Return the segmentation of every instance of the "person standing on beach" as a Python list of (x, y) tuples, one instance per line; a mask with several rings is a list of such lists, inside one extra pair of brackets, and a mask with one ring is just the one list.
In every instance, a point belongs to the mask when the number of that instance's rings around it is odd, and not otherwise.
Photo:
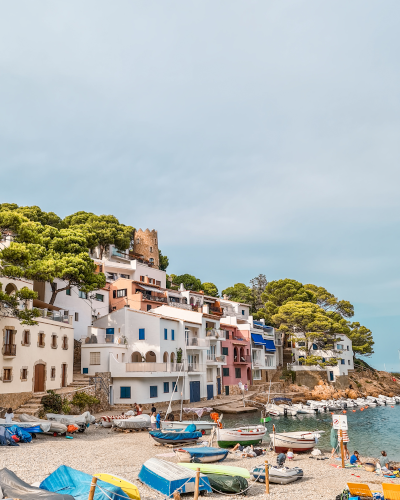
[(9, 408), (6, 413), (5, 416), (5, 423), (7, 424), (12, 423), (14, 416), (12, 408)]
[(333, 423), (331, 423), (332, 429), (331, 427), (330, 442), (332, 449), (331, 458), (334, 458), (336, 454), (336, 450), (338, 446), (338, 436), (336, 431), (333, 427)]
[(151, 426), (152, 430), (156, 430), (157, 426), (156, 421), (157, 423), (156, 418), (156, 414), (154, 411), (151, 415)]
[(157, 413), (156, 418), (156, 425), (157, 429), (160, 429), (161, 427), (161, 417), (160, 413)]
[[(343, 444), (345, 456), (346, 459), (349, 459), (350, 457), (347, 445), (349, 441), (349, 438), (347, 430), (342, 430), (343, 442)], [(340, 432), (339, 434), (339, 442), (341, 441)]]

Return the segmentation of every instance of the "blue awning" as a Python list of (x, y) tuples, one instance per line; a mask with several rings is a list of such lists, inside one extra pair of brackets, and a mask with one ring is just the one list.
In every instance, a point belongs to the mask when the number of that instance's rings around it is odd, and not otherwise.
[(264, 340), (265, 346), (266, 351), (269, 352), (276, 352), (276, 348), (273, 340)]
[(251, 336), (254, 343), (254, 344), (263, 346), (264, 344), (265, 346), (265, 341), (262, 336), (261, 334), (253, 334), (252, 332)]

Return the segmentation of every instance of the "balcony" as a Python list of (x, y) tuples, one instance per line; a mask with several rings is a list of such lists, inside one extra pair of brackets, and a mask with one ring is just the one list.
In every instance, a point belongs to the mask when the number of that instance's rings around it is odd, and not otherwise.
[(178, 363), (167, 363), (145, 362), (134, 362), (130, 363), (125, 363), (126, 368), (126, 372), (139, 372), (143, 373), (147, 372), (166, 373), (170, 372), (174, 373), (175, 372), (180, 372), (182, 364)]
[(52, 311), (45, 309), (39, 309), (39, 312), (41, 317), (55, 321), (69, 324), (70, 323), (69, 316), (65, 315), (63, 311)]
[(160, 302), (165, 303), (167, 303), (167, 298), (165, 297), (159, 297), (154, 295), (146, 294), (142, 292), (142, 296), (143, 300)]
[(234, 360), (234, 364), (246, 364), (251, 363), (251, 356), (249, 355), (240, 355), (239, 357), (235, 357)]
[(199, 338), (195, 337), (190, 337), (186, 339), (186, 346), (189, 348), (206, 348), (210, 346), (210, 343), (208, 339)]
[(224, 355), (217, 356), (214, 354), (207, 354), (207, 363), (210, 364), (226, 363), (226, 356)]
[(188, 364), (187, 367), (187, 371), (189, 375), (192, 374), (196, 374), (200, 372), (205, 372), (206, 370), (206, 366), (195, 363), (193, 364)]
[(169, 306), (176, 307), (188, 310), (192, 310), (192, 305), (184, 303), (174, 301), (170, 301), (168, 304)]
[(206, 332), (206, 336), (211, 340), (222, 339), (220, 340), (225, 339), (225, 334), (223, 330), (217, 329), (207, 329)]
[(261, 367), (265, 366), (265, 361), (261, 360), (263, 359), (256, 358), (254, 359), (253, 360), (253, 366), (257, 367)]
[(16, 356), (16, 344), (4, 344), (2, 350), (2, 352), (3, 356), (8, 357), (12, 357)]
[(223, 313), (223, 312), (222, 308), (210, 305), (209, 306), (209, 313), (212, 314), (222, 315)]
[(111, 253), (111, 257), (112, 257), (125, 260), (131, 260), (131, 258), (128, 251), (120, 251), (115, 248), (113, 248)]

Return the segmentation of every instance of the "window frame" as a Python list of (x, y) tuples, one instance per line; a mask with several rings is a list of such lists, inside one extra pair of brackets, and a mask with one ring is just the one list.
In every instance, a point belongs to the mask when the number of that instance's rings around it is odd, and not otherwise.
[[(89, 352), (89, 365), (92, 366), (97, 366), (101, 365), (101, 352), (99, 351), (100, 352), (94, 351), (96, 352)], [(94, 355), (98, 355), (98, 362), (94, 362), (93, 362), (95, 357), (94, 356)], [(92, 356), (93, 354), (93, 358)], [(97, 359), (95, 360), (97, 361)]]
[(223, 367), (223, 377), (228, 377), (229, 375), (229, 367)]
[(116, 292), (116, 298), (122, 298), (127, 297), (127, 289), (117, 289)]

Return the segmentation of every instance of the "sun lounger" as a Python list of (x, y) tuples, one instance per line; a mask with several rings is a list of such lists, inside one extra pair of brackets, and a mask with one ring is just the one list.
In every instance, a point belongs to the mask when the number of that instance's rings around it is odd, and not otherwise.
[(382, 483), (383, 491), (385, 500), (400, 500), (400, 485), (398, 484)]
[[(373, 497), (373, 493), (378, 493), (375, 490), (371, 491), (368, 485), (363, 483), (347, 483), (349, 490), (351, 496), (358, 497), (356, 496), (363, 497)], [(385, 495), (385, 500), (386, 500), (386, 496)], [(398, 497), (399, 499), (400, 500), (400, 497)]]

